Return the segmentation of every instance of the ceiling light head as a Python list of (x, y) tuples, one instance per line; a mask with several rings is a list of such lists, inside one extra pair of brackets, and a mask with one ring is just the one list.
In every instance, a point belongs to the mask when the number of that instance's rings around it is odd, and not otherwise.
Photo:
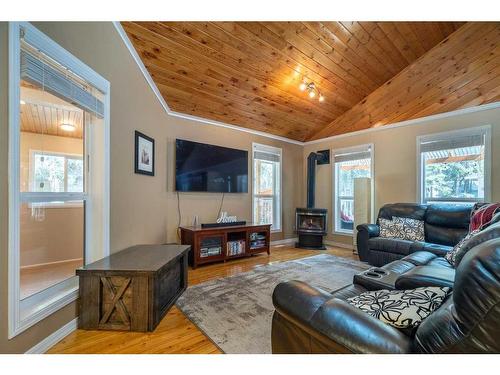
[(307, 84), (304, 82), (302, 82), (299, 86), (300, 91), (305, 91), (307, 87)]
[(310, 98), (314, 98), (316, 96), (316, 92), (314, 90), (310, 90), (309, 92), (309, 96)]
[(70, 124), (61, 124), (60, 126), (61, 130), (69, 132), (73, 132), (77, 129), (76, 128), (74, 125)]
[(318, 99), (319, 101), (320, 102), (324, 102), (325, 98), (322, 94), (320, 94)]

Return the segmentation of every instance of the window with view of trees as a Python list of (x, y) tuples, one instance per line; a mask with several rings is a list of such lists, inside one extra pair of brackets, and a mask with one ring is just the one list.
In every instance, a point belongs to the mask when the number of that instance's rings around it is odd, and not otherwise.
[(371, 177), (372, 172), (371, 168), (372, 148), (369, 144), (353, 148), (334, 150), (334, 174), (335, 178), (334, 201), (334, 228), (336, 232), (351, 234), (352, 233), (354, 224), (354, 179), (364, 177)]
[(31, 181), (32, 187), (31, 191), (36, 192), (83, 192), (83, 161), (82, 156), (75, 155), (55, 154), (40, 152), (36, 151), (32, 151), (32, 177)]
[(253, 219), (254, 223), (263, 224), (271, 224), (271, 230), (276, 231), (281, 230), (281, 149), (258, 144), (253, 144)]
[(484, 201), (487, 195), (486, 150), (488, 144), (487, 140), (488, 128), (474, 129), (423, 137), (419, 137), (420, 161), (420, 194), (422, 203), (434, 202), (455, 203)]

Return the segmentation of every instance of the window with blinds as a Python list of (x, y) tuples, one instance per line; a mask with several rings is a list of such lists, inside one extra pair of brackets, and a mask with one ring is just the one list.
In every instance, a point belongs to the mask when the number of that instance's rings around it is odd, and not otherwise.
[(365, 177), (371, 178), (372, 172), (372, 151), (373, 147), (370, 145), (363, 145), (351, 148), (333, 150), (334, 184), (335, 182), (334, 195), (334, 228), (335, 232), (349, 234), (353, 234), (354, 218), (354, 181), (356, 178)]
[(30, 24), (13, 22), (9, 24), (10, 65), (9, 78), (9, 115), (9, 229), (9, 338), (13, 337), (76, 299), (78, 295), (78, 279), (75, 275), (75, 269), (99, 259), (109, 253), (109, 146), (109, 82)]
[(253, 144), (253, 222), (260, 224), (271, 224), (271, 231), (281, 231), (281, 159), (282, 153), (281, 149), (258, 144)]
[(489, 127), (474, 128), (419, 137), (417, 141), (417, 145), (419, 152), (419, 194), (421, 203), (439, 202), (444, 203), (465, 203), (483, 201), (489, 195), (487, 183), (489, 176), (487, 169), (486, 159), (489, 154)]

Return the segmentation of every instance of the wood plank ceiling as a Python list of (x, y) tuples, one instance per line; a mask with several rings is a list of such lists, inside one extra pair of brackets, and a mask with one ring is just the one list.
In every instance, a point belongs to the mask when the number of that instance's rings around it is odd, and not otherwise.
[[(76, 107), (65, 102), (46, 92), (41, 91), (30, 85), (23, 82), (24, 87), (21, 87), (21, 104), (20, 109), (21, 131), (33, 133), (83, 139), (83, 111)], [(62, 124), (69, 124), (75, 126), (75, 131), (65, 131), (59, 126)]]
[[(338, 134), (497, 100), (498, 74), (499, 23), (420, 22), (139, 22), (123, 22), (123, 26), (168, 105), (173, 110), (302, 141)], [(325, 98), (324, 103), (309, 97), (297, 87), (304, 78), (315, 83)]]

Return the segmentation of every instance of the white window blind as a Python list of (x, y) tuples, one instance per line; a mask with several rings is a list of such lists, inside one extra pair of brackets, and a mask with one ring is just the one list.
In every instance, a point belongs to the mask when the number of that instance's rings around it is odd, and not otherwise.
[(489, 182), (489, 127), (479, 127), (469, 129), (429, 135), (418, 137), (417, 146), (419, 150), (419, 184), (418, 189), (421, 203), (439, 202), (444, 203), (463, 203), (483, 201), (488, 196)]
[(335, 232), (349, 234), (353, 234), (354, 218), (354, 178), (367, 177), (371, 178), (371, 173), (372, 145), (361, 145), (356, 147), (350, 148), (333, 150), (333, 154), (334, 182), (335, 186), (334, 193), (334, 228)]
[(66, 74), (62, 71), (59, 71), (55, 66), (51, 66), (48, 61), (44, 61), (42, 56), (37, 57), (25, 50), (21, 50), (21, 79), (40, 87), (51, 94), (69, 102), (83, 110), (91, 112), (99, 118), (103, 118), (104, 114), (104, 104), (83, 85), (71, 77), (70, 73)]
[(260, 224), (271, 224), (271, 230), (276, 231), (281, 230), (281, 159), (282, 153), (281, 149), (258, 144), (253, 144), (253, 222)]

